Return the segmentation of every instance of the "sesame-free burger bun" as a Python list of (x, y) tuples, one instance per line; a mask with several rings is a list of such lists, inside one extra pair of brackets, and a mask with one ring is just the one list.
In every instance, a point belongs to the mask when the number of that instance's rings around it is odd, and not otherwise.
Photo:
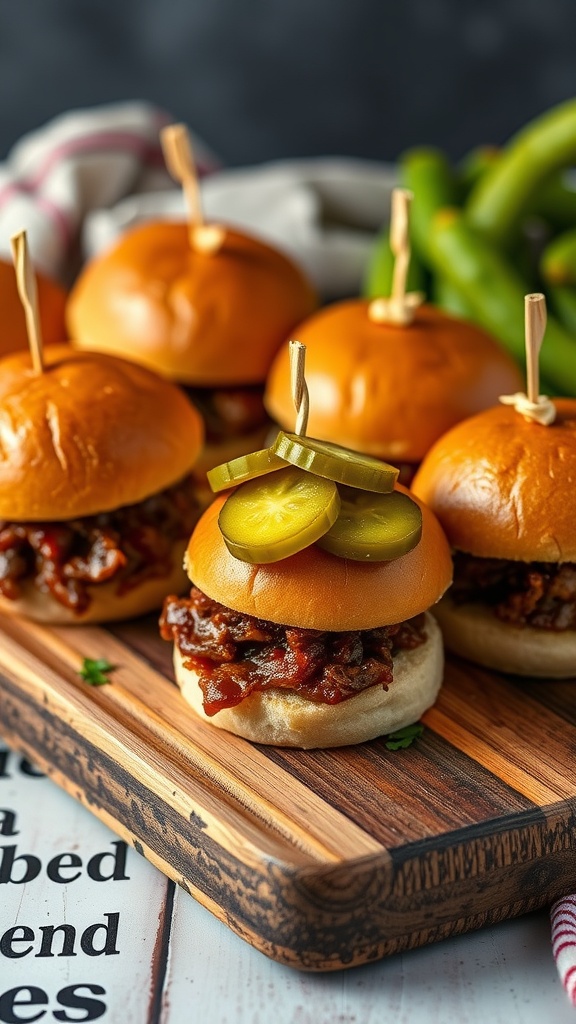
[(114, 353), (145, 365), (170, 379), (196, 386), (207, 386), (263, 383), (275, 353), (296, 323), (309, 315), (318, 303), (312, 289), (301, 270), (282, 253), (242, 232), (226, 227), (224, 243), (216, 253), (199, 252), (191, 247), (187, 223), (150, 222), (130, 230), (108, 250), (88, 263), (71, 292), (67, 310), (68, 330), (78, 348)]
[(187, 571), (194, 584), (211, 598), (239, 612), (274, 622), (297, 627), (336, 631), (369, 629), (404, 621), (424, 611), (437, 602), (450, 584), (452, 577), (452, 563), (448, 545), (434, 514), (419, 500), (423, 516), (422, 540), (408, 554), (388, 562), (361, 563), (332, 555), (314, 545), (278, 562), (260, 565), (240, 561), (229, 552), (218, 525), (218, 517), (227, 495), (223, 494), (216, 498), (200, 519), (191, 537), (185, 560)]
[[(0, 357), (17, 351), (28, 350), (28, 337), (24, 310), (18, 292), (15, 269), (12, 263), (0, 259), (0, 305), (1, 315), (0, 338)], [(35, 271), (38, 300), (38, 307), (41, 331), (44, 344), (63, 342), (65, 338), (65, 316), (66, 294), (59, 285), (41, 273)]]
[[(522, 386), (522, 378), (514, 361), (488, 334), (470, 322), (459, 320), (429, 305), (420, 306), (411, 325), (373, 323), (368, 314), (369, 300), (350, 300), (325, 307), (294, 329), (293, 336), (306, 345), (306, 378), (310, 397), (309, 434), (391, 461), (419, 462), (435, 441), (455, 423), (493, 404), (500, 394), (518, 391)], [(283, 347), (275, 358), (266, 385), (265, 404), (269, 413), (284, 429), (293, 430), (294, 408), (291, 393), (288, 345)]]
[(0, 362), (0, 518), (10, 521), (59, 521), (96, 514), (139, 502), (181, 480), (192, 468), (202, 445), (203, 433), (202, 419), (180, 389), (139, 366), (112, 357), (74, 351), (66, 346), (51, 346), (45, 350), (45, 371), (35, 375), (28, 352), (9, 356)]
[(446, 645), (452, 652), (484, 666), (503, 672), (543, 678), (568, 678), (576, 675), (576, 634), (575, 630), (553, 631), (524, 625), (520, 627), (501, 620), (494, 615), (493, 609), (481, 603), (456, 604), (448, 593), (434, 609), (434, 615), (440, 625)]
[(73, 625), (130, 619), (160, 608), (167, 593), (182, 593), (188, 581), (182, 564), (186, 541), (179, 540), (173, 543), (168, 574), (144, 580), (122, 591), (122, 578), (86, 587), (90, 603), (85, 611), (79, 613), (71, 610), (58, 601), (47, 591), (40, 590), (32, 579), (19, 580), (19, 597), (11, 600), (0, 595), (0, 612), (21, 615), (36, 621), (56, 625)]
[(174, 652), (175, 676), (184, 698), (205, 721), (255, 742), (301, 748), (325, 748), (364, 742), (414, 723), (435, 701), (443, 679), (443, 650), (440, 630), (430, 614), (425, 616), (426, 642), (412, 651), (401, 650), (394, 658), (393, 681), (385, 691), (381, 685), (374, 685), (335, 705), (323, 704), (304, 699), (293, 691), (278, 689), (252, 693), (237, 706), (219, 711), (215, 716), (208, 717), (203, 710), (201, 690), (196, 672), (185, 667), (177, 646)]
[(574, 496), (576, 492), (576, 399), (553, 399), (558, 415), (550, 427), (527, 421), (511, 407), (500, 404), (456, 426), (437, 442), (421, 465), (412, 485), (415, 493), (435, 511), (453, 548), (479, 557), (526, 561), (576, 562), (576, 532), (574, 514)]

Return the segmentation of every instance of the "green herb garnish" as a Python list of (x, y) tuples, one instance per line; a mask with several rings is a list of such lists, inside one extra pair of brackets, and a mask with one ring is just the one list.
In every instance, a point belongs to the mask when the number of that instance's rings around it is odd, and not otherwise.
[(98, 659), (84, 658), (82, 668), (78, 673), (85, 682), (92, 686), (101, 686), (111, 682), (107, 675), (116, 668), (105, 659)]
[(407, 748), (412, 745), (415, 739), (422, 735), (424, 727), (420, 722), (407, 726), (389, 735), (385, 745), (388, 750), (395, 750)]

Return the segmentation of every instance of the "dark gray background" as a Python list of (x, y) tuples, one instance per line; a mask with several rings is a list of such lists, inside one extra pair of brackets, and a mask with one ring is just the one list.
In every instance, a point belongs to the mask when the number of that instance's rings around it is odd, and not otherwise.
[(245, 164), (283, 156), (352, 155), (393, 160), (404, 148), (417, 143), (437, 143), (457, 158), (476, 143), (503, 142), (523, 123), (548, 107), (576, 93), (576, 0), (322, 0), (0, 0), (0, 157), (25, 132), (66, 109), (124, 99), (145, 99), (155, 102), (198, 131), (227, 164)]

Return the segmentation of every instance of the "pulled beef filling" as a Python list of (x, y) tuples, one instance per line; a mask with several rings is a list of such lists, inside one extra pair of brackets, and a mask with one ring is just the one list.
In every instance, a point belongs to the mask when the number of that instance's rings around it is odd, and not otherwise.
[(555, 631), (576, 630), (576, 563), (566, 563), (526, 562), (481, 558), (457, 552), (454, 561), (454, 582), (450, 592), (453, 599), (459, 603), (480, 601), (492, 607), (495, 615), (503, 621), (518, 627), (527, 626)]
[(167, 597), (159, 625), (162, 637), (175, 642), (187, 668), (198, 672), (206, 714), (213, 715), (222, 709), (235, 706), (252, 692), (275, 688), (290, 689), (306, 699), (319, 703), (336, 704), (371, 686), (379, 685), (387, 689), (393, 678), (393, 656), (400, 649), (411, 650), (426, 641), (423, 614), (403, 623), (362, 631), (332, 632), (284, 626), (237, 612), (209, 598), (194, 586), (189, 598)]
[(263, 403), (263, 386), (251, 386), (220, 388), (216, 389), (187, 387), (184, 389), (190, 399), (200, 412), (204, 422), (207, 442), (216, 443), (224, 439), (250, 433), (270, 422)]
[(172, 548), (175, 541), (188, 538), (198, 518), (199, 509), (192, 478), (188, 477), (177, 484), (137, 504), (93, 516), (60, 522), (14, 522), (0, 521), (0, 595), (13, 600), (20, 596), (20, 582), (31, 579), (39, 589), (50, 594), (62, 605), (80, 615), (91, 603), (87, 586), (118, 579), (117, 594), (123, 594), (148, 579), (167, 576), (172, 568)]

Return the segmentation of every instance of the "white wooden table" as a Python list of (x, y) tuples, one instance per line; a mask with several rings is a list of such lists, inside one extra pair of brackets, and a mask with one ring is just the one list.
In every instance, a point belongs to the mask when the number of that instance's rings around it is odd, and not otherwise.
[(123, 844), (95, 818), (15, 754), (0, 750), (0, 1023), (104, 1020), (110, 1024), (380, 1024), (386, 1020), (399, 1024), (574, 1024), (576, 1016), (560, 984), (551, 952), (548, 913), (538, 913), (345, 972), (317, 976), (296, 972), (264, 958)]

